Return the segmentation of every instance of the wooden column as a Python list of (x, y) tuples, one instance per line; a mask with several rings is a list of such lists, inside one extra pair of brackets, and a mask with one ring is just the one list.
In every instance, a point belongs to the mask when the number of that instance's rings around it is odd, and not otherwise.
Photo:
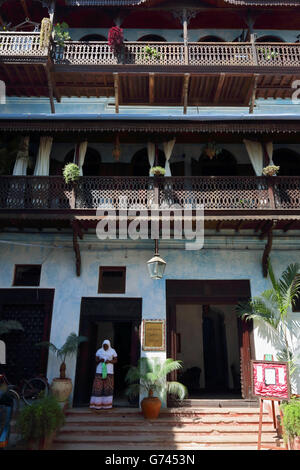
[(188, 59), (188, 24), (187, 11), (185, 7), (183, 10), (182, 20), (183, 26), (183, 30), (184, 48), (184, 61), (185, 65), (188, 65), (189, 60)]
[(119, 112), (119, 74), (115, 72), (114, 75), (114, 81), (115, 99), (115, 113), (118, 114)]

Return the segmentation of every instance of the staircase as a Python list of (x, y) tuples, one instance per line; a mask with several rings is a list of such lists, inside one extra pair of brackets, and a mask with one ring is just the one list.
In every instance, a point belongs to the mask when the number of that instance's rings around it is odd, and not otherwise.
[[(259, 420), (259, 409), (251, 407), (247, 408), (204, 408), (177, 408), (163, 409), (157, 420), (145, 420), (138, 408), (116, 408), (111, 410), (91, 411), (87, 408), (68, 409), (65, 424), (56, 437), (52, 446), (52, 450), (161, 450), (234, 449), (238, 450), (257, 449), (258, 428)], [(263, 424), (262, 444), (279, 445), (279, 440), (273, 426), (272, 419), (264, 413)]]

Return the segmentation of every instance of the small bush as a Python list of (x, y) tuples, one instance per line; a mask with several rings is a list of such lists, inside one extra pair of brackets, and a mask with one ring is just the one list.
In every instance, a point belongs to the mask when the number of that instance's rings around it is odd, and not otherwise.
[(65, 421), (64, 414), (58, 402), (54, 397), (50, 395), (39, 400), (31, 406), (27, 406), (22, 409), (17, 420), (17, 429), (24, 440), (28, 441), (30, 440), (37, 441), (48, 436), (63, 425)]
[(291, 398), (290, 402), (282, 404), (281, 407), (283, 414), (284, 438), (286, 442), (289, 438), (293, 439), (296, 437), (300, 437), (300, 398)]

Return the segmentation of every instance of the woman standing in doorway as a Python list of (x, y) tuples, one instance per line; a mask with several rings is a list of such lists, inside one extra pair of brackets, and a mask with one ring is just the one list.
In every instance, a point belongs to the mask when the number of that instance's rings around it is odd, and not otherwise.
[(93, 385), (92, 394), (90, 401), (90, 408), (98, 410), (101, 409), (112, 409), (114, 385), (114, 364), (117, 363), (117, 352), (112, 348), (109, 340), (104, 340), (102, 346), (96, 353), (96, 358), (97, 366), (96, 373)]

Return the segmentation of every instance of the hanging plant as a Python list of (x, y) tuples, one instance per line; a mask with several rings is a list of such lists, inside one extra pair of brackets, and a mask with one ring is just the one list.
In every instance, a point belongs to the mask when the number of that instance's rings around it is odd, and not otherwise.
[(70, 163), (66, 165), (65, 166), (63, 170), (63, 174), (66, 184), (73, 183), (74, 183), (79, 179), (80, 175), (80, 171), (78, 165), (74, 164), (75, 163)]
[(54, 32), (55, 34), (54, 38), (58, 45), (62, 47), (64, 46), (65, 41), (67, 41), (71, 40), (71, 38), (68, 31), (69, 27), (67, 23), (63, 22), (61, 23), (57, 23), (54, 27)]
[(108, 35), (108, 44), (112, 52), (116, 53), (120, 52), (123, 46), (124, 40), (123, 29), (117, 26), (110, 28)]
[(205, 148), (204, 151), (207, 156), (211, 159), (212, 159), (216, 156), (221, 153), (221, 149), (216, 146), (218, 145), (214, 142), (209, 142)]
[(47, 48), (49, 45), (51, 33), (52, 24), (50, 18), (43, 18), (42, 23), (41, 21), (40, 40), (40, 48)]
[(280, 170), (280, 166), (273, 165), (269, 165), (265, 167), (264, 167), (262, 172), (264, 176), (275, 176), (278, 172)]
[(151, 175), (160, 176), (164, 176), (165, 174), (165, 170), (164, 168), (159, 166), (156, 166), (151, 168), (150, 173)]

